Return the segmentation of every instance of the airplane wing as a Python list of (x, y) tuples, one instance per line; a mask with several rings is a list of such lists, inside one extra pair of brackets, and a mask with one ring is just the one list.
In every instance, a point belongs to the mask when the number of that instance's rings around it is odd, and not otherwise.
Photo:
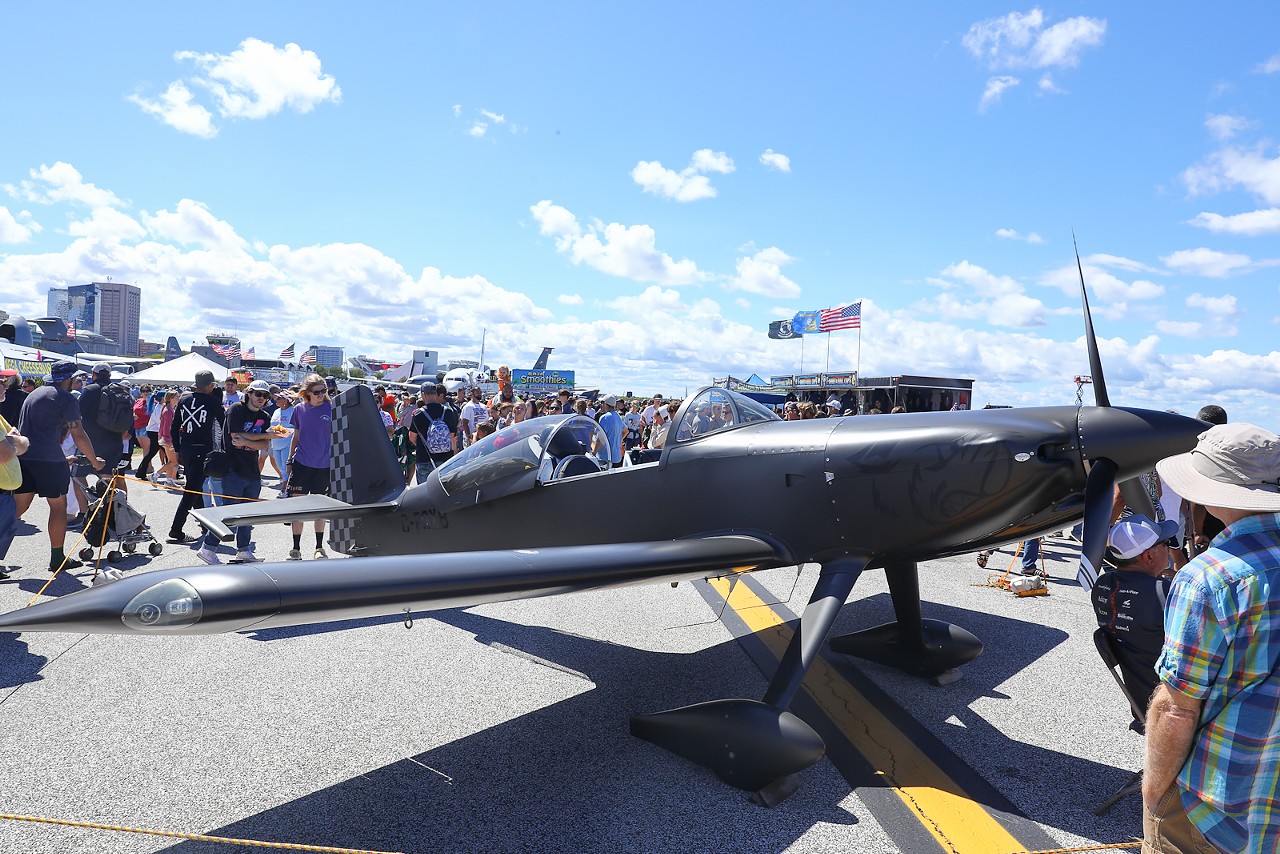
[(247, 564), (185, 567), (137, 574), (0, 616), (0, 631), (59, 631), (101, 633), (203, 634), (298, 625), (458, 607), (579, 591), (667, 581), (688, 580), (786, 565), (789, 561), (764, 540), (745, 535), (727, 534), (665, 541), (497, 551), (359, 558), (301, 563)]
[(195, 509), (191, 514), (199, 523), (223, 540), (233, 538), (232, 527), (243, 525), (259, 525), (284, 522), (301, 522), (317, 520), (353, 519), (371, 516), (390, 511), (397, 506), (396, 500), (353, 505), (324, 495), (304, 495), (291, 498), (261, 502), (253, 502)]

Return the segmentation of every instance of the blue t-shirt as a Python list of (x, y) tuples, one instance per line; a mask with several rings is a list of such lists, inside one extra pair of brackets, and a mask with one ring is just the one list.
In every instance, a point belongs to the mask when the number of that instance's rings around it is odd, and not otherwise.
[(622, 462), (622, 436), (624, 429), (624, 424), (622, 418), (615, 411), (611, 410), (600, 416), (599, 424), (604, 431), (608, 440), (608, 459), (615, 464)]

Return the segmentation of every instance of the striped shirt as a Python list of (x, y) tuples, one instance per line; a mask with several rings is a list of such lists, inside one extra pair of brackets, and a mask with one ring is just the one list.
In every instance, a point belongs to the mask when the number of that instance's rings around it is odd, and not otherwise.
[(1166, 642), (1157, 666), (1157, 673), (1170, 688), (1203, 702), (1199, 724), (1189, 756), (1177, 779), (1186, 813), (1208, 841), (1223, 851), (1275, 852), (1280, 849), (1280, 514), (1261, 514), (1245, 518), (1229, 526), (1214, 539), (1209, 549), (1178, 572), (1169, 595), (1165, 618)]

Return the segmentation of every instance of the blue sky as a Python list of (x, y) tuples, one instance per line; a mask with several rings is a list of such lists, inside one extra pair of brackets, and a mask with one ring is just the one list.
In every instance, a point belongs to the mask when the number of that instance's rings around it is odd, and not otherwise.
[(1074, 400), (1074, 375), (1087, 372), (1071, 233), (1079, 240), (1113, 402), (1188, 411), (1216, 401), (1236, 419), (1280, 427), (1280, 6), (1258, 2), (1215, 6), (1168, 4), (801, 4), (581, 4), (547, 9), (531, 4), (243, 4), (10, 7), (5, 28), (20, 34), (0, 58), (0, 306), (14, 314), (43, 315), (47, 288), (111, 277), (143, 287), (143, 337), (191, 342), (214, 330), (236, 331), (261, 354), (316, 342), (393, 360), (420, 346), (474, 359), (487, 327), (487, 361), (527, 367), (542, 346), (555, 346), (551, 364), (610, 391), (681, 393), (719, 376), (800, 370), (801, 342), (768, 340), (768, 321), (862, 298), (864, 331), (805, 339), (803, 369), (836, 369), (973, 377), (976, 403), (1049, 404)]

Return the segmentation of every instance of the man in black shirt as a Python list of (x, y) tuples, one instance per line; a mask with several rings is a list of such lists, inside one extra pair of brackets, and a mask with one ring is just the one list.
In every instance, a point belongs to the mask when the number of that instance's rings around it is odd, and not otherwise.
[(1112, 527), (1109, 537), (1108, 557), (1116, 567), (1100, 575), (1092, 591), (1092, 598), (1098, 622), (1114, 640), (1123, 678), (1135, 700), (1144, 707), (1156, 686), (1155, 664), (1164, 644), (1164, 608), (1172, 577), (1169, 539), (1177, 534), (1178, 522), (1170, 520), (1157, 523), (1142, 515), (1124, 517)]
[(206, 456), (214, 449), (214, 430), (221, 430), (225, 412), (219, 400), (213, 394), (216, 379), (210, 370), (197, 371), (194, 380), (194, 391), (182, 396), (176, 405), (171, 428), (172, 443), (185, 472), (186, 485), (171, 524), (167, 542), (177, 544), (185, 544), (195, 541), (183, 531), (190, 510), (203, 506)]
[(410, 439), (414, 444), (417, 456), (416, 483), (424, 483), (432, 470), (445, 462), (458, 450), (459, 419), (457, 411), (441, 402), (446, 388), (441, 384), (423, 387), (423, 405), (413, 415), (410, 426)]
[[(225, 472), (218, 477), (211, 475), (209, 493), (211, 506), (224, 506), (259, 499), (261, 491), (261, 475), (257, 467), (260, 452), (269, 450), (271, 437), (267, 432), (271, 421), (264, 408), (270, 398), (269, 384), (259, 379), (250, 384), (241, 401), (234, 404), (227, 410), (222, 428), (222, 448), (226, 452), (228, 464)], [(241, 525), (234, 528), (237, 553), (231, 562), (244, 563), (256, 561), (251, 540), (253, 526)], [(208, 532), (196, 557), (207, 564), (222, 563), (215, 551), (220, 539), (212, 532)]]

